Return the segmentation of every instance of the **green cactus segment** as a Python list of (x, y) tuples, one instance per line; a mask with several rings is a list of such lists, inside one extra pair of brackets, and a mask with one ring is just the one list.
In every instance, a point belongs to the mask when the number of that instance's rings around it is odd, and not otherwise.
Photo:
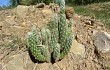
[[(44, 55), (42, 54), (40, 50), (37, 49), (39, 48), (35, 48), (34, 51), (32, 49), (31, 51), (34, 57), (39, 61), (43, 61), (42, 62), (46, 61), (46, 59)], [(44, 49), (43, 47), (42, 49)], [(32, 51), (33, 51), (34, 52), (32, 52)]]
[(48, 46), (51, 39), (51, 33), (49, 29), (42, 28), (41, 32), (42, 40), (43, 43), (41, 44)]
[(35, 42), (35, 44), (40, 45), (41, 44), (38, 33), (37, 32), (36, 27), (34, 25), (32, 28), (32, 32), (31, 33), (33, 37), (33, 39)]
[(67, 55), (71, 47), (73, 38), (73, 34), (69, 36), (66, 42), (66, 44), (62, 51), (60, 52), (61, 54), (60, 55), (60, 59), (59, 57), (60, 60), (66, 56), (64, 55)]
[(50, 62), (51, 54), (50, 55), (49, 50), (47, 46), (43, 45), (37, 45), (37, 49), (41, 52), (42, 56), (43, 54), (46, 60), (44, 61)]
[(65, 12), (65, 0), (58, 1), (61, 3), (59, 3), (60, 5), (60, 14), (64, 14)]
[(40, 50), (37, 49), (36, 44), (35, 37), (36, 39), (36, 37), (33, 32), (30, 32), (29, 34), (28, 41), (30, 48), (31, 51), (33, 56), (38, 60), (41, 61), (45, 61), (45, 57), (41, 54)]
[(60, 44), (58, 42), (57, 44), (54, 48), (53, 53), (53, 58), (56, 60), (54, 61), (58, 61), (60, 56)]
[(65, 8), (65, 0), (61, 0), (60, 3), (60, 12), (59, 16), (60, 16), (59, 29), (59, 33), (60, 37), (59, 38), (59, 42), (61, 45), (61, 50), (63, 48), (66, 41), (66, 30), (67, 32), (66, 27), (66, 21)]
[(72, 25), (72, 21), (74, 20), (70, 19), (68, 24), (68, 28), (69, 26), (71, 29)]
[(61, 52), (59, 60), (60, 59), (61, 61), (62, 57), (63, 59), (66, 54), (67, 56), (67, 52), (68, 53), (70, 49), (72, 44), (72, 40), (74, 39), (74, 34), (72, 32), (72, 28), (71, 30), (72, 24), (71, 20), (69, 23), (71, 25), (67, 27), (66, 32), (66, 37), (67, 37), (65, 46), (64, 47), (61, 51), (60, 54)]
[(60, 38), (59, 36), (59, 41), (61, 45), (61, 48), (65, 47), (64, 46), (65, 41), (66, 43), (66, 18), (65, 14), (60, 14), (60, 19), (59, 28), (59, 32)]
[(53, 35), (51, 39), (50, 46), (52, 49), (55, 47), (58, 41), (59, 36), (58, 25), (58, 17), (59, 16), (55, 15), (53, 23), (53, 30), (52, 34), (53, 32), (52, 36)]
[[(28, 38), (28, 42), (31, 50), (33, 50), (35, 49), (35, 41), (31, 32), (29, 32), (28, 35), (29, 35)], [(35, 51), (31, 51), (33, 52)]]
[(56, 14), (55, 13), (54, 20), (53, 22), (55, 23), (53, 23), (54, 27), (54, 28), (58, 28), (58, 15)]
[(60, 1), (62, 0), (55, 0), (55, 3), (59, 5), (60, 5)]
[(66, 28), (67, 32), (66, 30), (66, 35), (68, 38), (70, 34), (71, 36), (72, 30), (72, 19), (70, 19), (68, 25), (67, 30)]
[(56, 45), (59, 37), (58, 24), (58, 16), (56, 15), (54, 16), (53, 29), (53, 34), (55, 35), (53, 35), (55, 43)]

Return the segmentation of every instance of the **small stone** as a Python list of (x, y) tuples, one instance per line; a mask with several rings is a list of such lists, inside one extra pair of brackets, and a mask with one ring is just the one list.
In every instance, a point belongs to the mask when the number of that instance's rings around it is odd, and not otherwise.
[(75, 40), (73, 40), (72, 45), (70, 51), (71, 52), (72, 52), (77, 55), (80, 55), (84, 57), (85, 53), (85, 46), (79, 43)]
[(50, 15), (51, 17), (53, 13), (52, 12), (50, 9), (45, 9), (41, 11), (43, 12), (42, 13), (45, 19), (46, 18), (48, 17), (48, 19)]
[(44, 8), (45, 6), (45, 4), (44, 3), (40, 3), (36, 5), (35, 8)]
[(29, 12), (31, 12), (31, 13), (36, 11), (36, 8), (33, 6), (29, 6)]
[(81, 16), (81, 21), (88, 25), (93, 26), (95, 21), (95, 19), (91, 17), (87, 16), (83, 16), (82, 18)]
[(46, 14), (52, 14), (52, 11), (48, 9), (47, 10), (45, 9), (41, 11), (43, 12), (41, 13)]
[(2, 30), (3, 24), (4, 23), (0, 22), (0, 30)]
[(0, 61), (0, 66), (1, 70), (2, 70), (3, 66), (3, 65)]
[(26, 27), (26, 22), (24, 22), (22, 23), (21, 24), (22, 27)]
[(97, 29), (101, 30), (102, 27), (101, 26), (97, 26)]
[(15, 22), (15, 16), (14, 16), (7, 18), (5, 21), (8, 23), (10, 23), (8, 24), (12, 26), (18, 23)]
[(3, 54), (0, 54), (0, 60), (2, 60), (4, 56)]

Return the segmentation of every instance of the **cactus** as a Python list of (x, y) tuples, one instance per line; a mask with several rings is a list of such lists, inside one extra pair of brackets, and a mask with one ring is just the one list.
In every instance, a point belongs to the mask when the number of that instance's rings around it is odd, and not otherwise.
[[(28, 41), (30, 48), (30, 49), (32, 53), (32, 56), (33, 54), (35, 58), (40, 61), (48, 61), (49, 63), (50, 59), (49, 61), (50, 58), (48, 57), (50, 57), (48, 49), (49, 48), (44, 45), (39, 45), (41, 44), (41, 40), (40, 42), (37, 32), (34, 30), (36, 30), (34, 26), (31, 33), (30, 31), (28, 34)], [(48, 59), (47, 60), (47, 58), (48, 58)]]
[(59, 14), (55, 14), (54, 19), (52, 24), (52, 28), (48, 29), (50, 28), (42, 28), (40, 33), (38, 35), (38, 30), (37, 32), (36, 27), (33, 27), (32, 32), (29, 32), (28, 37), (28, 39), (29, 47), (31, 51), (33, 56), (38, 60), (44, 62), (44, 61), (49, 62), (52, 60), (53, 57), (54, 61), (57, 61), (62, 59), (66, 56), (64, 55), (67, 55), (71, 47), (73, 36), (74, 36), (72, 32), (72, 22), (70, 19), (70, 21), (67, 25), (66, 21), (65, 10), (65, 0), (60, 0), (58, 4), (60, 5), (60, 12)]

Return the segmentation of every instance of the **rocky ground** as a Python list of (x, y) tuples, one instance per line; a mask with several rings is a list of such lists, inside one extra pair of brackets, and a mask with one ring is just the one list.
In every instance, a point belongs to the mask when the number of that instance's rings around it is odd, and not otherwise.
[(19, 6), (13, 9), (5, 10), (0, 11), (0, 70), (41, 70), (110, 70), (110, 33), (109, 29), (106, 29), (102, 23), (94, 18), (87, 16), (83, 16), (75, 14), (74, 15), (72, 18), (73, 18), (73, 31), (75, 35), (75, 39), (74, 39), (69, 53), (65, 58), (58, 62), (51, 64), (53, 63), (41, 63), (35, 62), (31, 56), (29, 54), (26, 48), (26, 42), (27, 34), (31, 29), (32, 25), (36, 25), (38, 29), (39, 28), (45, 26), (50, 21), (54, 14), (52, 10), (49, 6), (40, 6), (43, 8), (40, 8), (37, 6), (36, 5), (32, 6), (23, 6), (19, 5)]

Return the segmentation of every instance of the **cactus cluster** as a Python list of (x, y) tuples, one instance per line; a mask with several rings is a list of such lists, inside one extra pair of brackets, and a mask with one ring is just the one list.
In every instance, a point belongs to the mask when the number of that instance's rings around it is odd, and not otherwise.
[(71, 19), (70, 21), (67, 25), (66, 21), (65, 8), (65, 0), (61, 0), (59, 1), (60, 3), (59, 2), (60, 8), (60, 13), (55, 15), (54, 18), (52, 25), (52, 28), (50, 29), (46, 28), (42, 28), (40, 32), (37, 29), (36, 31), (36, 27), (33, 27), (31, 32), (28, 33), (28, 40), (29, 48), (31, 51), (33, 56), (38, 60), (44, 62), (44, 61), (49, 62), (51, 62), (51, 59), (55, 59), (53, 60), (56, 61), (63, 59), (64, 57), (69, 51), (71, 47), (73, 36), (72, 29), (71, 31), (72, 25)]

